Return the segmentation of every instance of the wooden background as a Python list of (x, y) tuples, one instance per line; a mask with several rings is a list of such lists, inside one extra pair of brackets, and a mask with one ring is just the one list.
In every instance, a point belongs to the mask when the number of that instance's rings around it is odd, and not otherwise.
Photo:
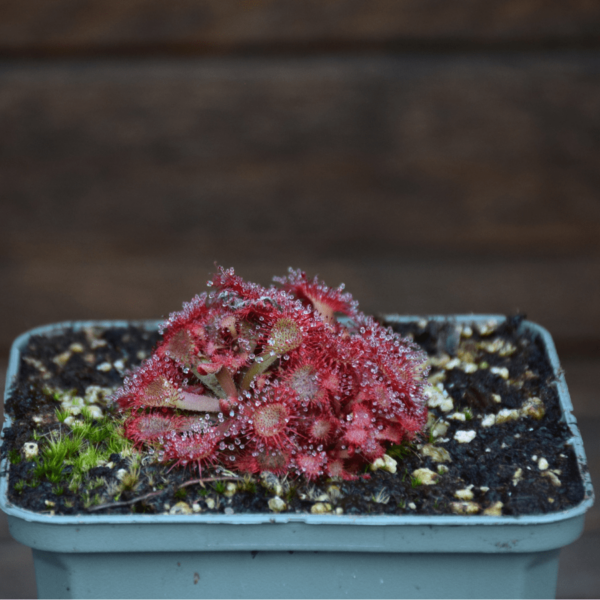
[[(595, 0), (297, 0), (0, 0), (0, 358), (5, 363), (13, 337), (36, 325), (67, 319), (161, 318), (203, 289), (216, 261), (264, 284), (291, 265), (321, 276), (332, 286), (344, 282), (367, 312), (433, 313), (522, 311), (552, 331), (578, 394), (591, 441), (600, 424), (595, 381), (600, 363), (600, 3)], [(600, 518), (595, 515), (582, 555), (572, 555), (570, 571), (590, 560), (589, 548), (600, 540)], [(590, 566), (590, 585), (558, 588), (571, 597), (600, 593), (596, 565)]]

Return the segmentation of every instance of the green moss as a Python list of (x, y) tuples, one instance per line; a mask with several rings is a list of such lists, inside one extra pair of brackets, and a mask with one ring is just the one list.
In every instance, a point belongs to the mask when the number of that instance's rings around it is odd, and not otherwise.
[[(292, 501), (293, 499), (297, 494), (297, 486), (291, 484), (285, 492), (284, 496), (284, 500), (288, 503)], [(256, 492), (256, 486), (254, 486), (253, 494), (254, 493)]]
[(18, 464), (22, 461), (22, 457), (20, 453), (17, 449), (13, 449), (9, 451), (8, 456), (9, 460), (11, 464)]
[(226, 485), (224, 481), (218, 481), (214, 483), (213, 488), (218, 494), (224, 494), (224, 493), (226, 489)]
[(52, 436), (48, 443), (42, 446), (34, 472), (34, 476), (39, 479), (44, 479), (54, 483), (59, 483), (62, 478), (62, 472), (65, 466), (71, 445), (68, 440), (61, 439), (60, 437)]
[(412, 476), (410, 480), (411, 484), (411, 487), (414, 488), (418, 487), (422, 485), (422, 481), (417, 477)]
[(120, 489), (123, 491), (132, 491), (136, 489), (139, 485), (140, 481), (140, 471), (139, 466), (135, 465), (129, 470), (125, 473), (121, 479)]
[(174, 494), (174, 498), (178, 501), (184, 501), (187, 496), (187, 490), (184, 488), (179, 488)]
[(96, 477), (90, 484), (90, 488), (93, 489), (107, 485), (105, 484), (107, 483), (105, 479), (101, 477)]
[[(66, 488), (76, 493), (83, 487), (94, 489), (105, 487), (106, 481), (100, 478), (90, 479), (88, 474), (90, 470), (109, 461), (112, 453), (131, 454), (132, 444), (124, 436), (121, 420), (111, 415), (95, 420), (89, 411), (83, 409), (82, 414), (83, 419), (78, 419), (69, 427), (64, 425), (45, 437), (37, 436), (39, 451), (33, 475), (34, 481), (49, 481), (59, 488)], [(57, 419), (64, 423), (66, 411), (56, 410)], [(131, 489), (137, 485), (139, 471), (136, 476), (136, 481), (131, 483)], [(72, 469), (65, 470), (65, 466)]]
[(55, 415), (57, 419), (60, 423), (64, 423), (65, 421), (70, 415), (69, 411), (67, 410), (56, 409), (55, 411)]
[(412, 443), (404, 442), (401, 444), (394, 444), (387, 450), (386, 454), (392, 458), (400, 462), (410, 454), (414, 452), (414, 447)]

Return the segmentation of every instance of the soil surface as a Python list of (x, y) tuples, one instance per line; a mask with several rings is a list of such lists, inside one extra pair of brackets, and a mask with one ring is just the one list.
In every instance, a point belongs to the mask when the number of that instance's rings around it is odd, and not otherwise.
[[(108, 396), (121, 384), (125, 374), (150, 354), (159, 336), (137, 325), (125, 328), (66, 330), (50, 337), (33, 336), (21, 358), (19, 377), (13, 384), (5, 409), (13, 424), (4, 430), (3, 456), (8, 458), (9, 500), (22, 508), (51, 514), (204, 513), (247, 513), (282, 512), (350, 514), (461, 514), (522, 515), (561, 511), (582, 501), (584, 490), (572, 447), (567, 443), (572, 434), (562, 421), (553, 372), (541, 340), (520, 331), (521, 317), (512, 317), (501, 323), (468, 326), (424, 319), (406, 324), (390, 324), (395, 331), (415, 341), (430, 354), (430, 381), (435, 385), (429, 399), (429, 419), (426, 431), (413, 442), (387, 451), (397, 463), (395, 473), (382, 469), (365, 471), (357, 481), (326, 480), (310, 483), (268, 477), (244, 476), (217, 469), (203, 471), (200, 482), (197, 473), (155, 462), (153, 455), (138, 455), (128, 447), (86, 467), (83, 476), (74, 483), (68, 460), (52, 482), (46, 477), (42, 458), (45, 447), (60, 435), (68, 435), (74, 420), (81, 425), (85, 418), (72, 406), (77, 398), (90, 407), (97, 407), (104, 417), (118, 418)], [(60, 421), (56, 410), (65, 408), (65, 398), (70, 398), (71, 419)]]

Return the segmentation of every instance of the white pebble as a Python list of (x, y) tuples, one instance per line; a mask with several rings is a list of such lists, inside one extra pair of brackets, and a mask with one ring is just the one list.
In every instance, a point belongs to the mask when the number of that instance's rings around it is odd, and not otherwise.
[(497, 403), (501, 403), (502, 401), (501, 396), (498, 394), (492, 394), (492, 399)]
[(447, 370), (451, 370), (459, 366), (461, 361), (457, 358), (453, 358), (445, 364), (444, 368)]
[(496, 416), (496, 424), (500, 424), (511, 421), (519, 419), (519, 411), (512, 409), (501, 409)]
[(333, 506), (329, 503), (317, 502), (311, 508), (311, 514), (325, 514), (331, 512)]
[(439, 474), (434, 472), (427, 468), (421, 468), (413, 471), (412, 476), (420, 481), (424, 485), (434, 485), (439, 477)]
[(174, 515), (188, 515), (193, 513), (192, 509), (186, 502), (181, 501), (176, 503), (171, 509), (170, 507), (169, 514)]
[(561, 486), (561, 482), (560, 480), (556, 475), (556, 474), (551, 471), (543, 471), (541, 475), (549, 479), (552, 484), (556, 487), (557, 487)]
[(102, 363), (96, 367), (97, 369), (98, 370), (102, 372), (107, 372), (111, 370), (113, 368), (112, 367), (111, 363), (107, 362), (104, 362)]
[(544, 471), (548, 469), (549, 465), (548, 461), (544, 458), (543, 457), (539, 459), (538, 464), (538, 468), (542, 471)]
[(375, 460), (371, 465), (371, 470), (375, 471), (376, 470), (381, 469), (393, 473), (397, 473), (397, 461), (392, 458), (386, 454), (382, 455), (384, 456)]
[(451, 461), (451, 457), (449, 453), (446, 449), (434, 446), (433, 444), (426, 444), (421, 448), (421, 453), (426, 456), (432, 458), (434, 462), (438, 462), (442, 463)]
[(52, 359), (54, 363), (61, 367), (64, 367), (71, 357), (72, 356), (72, 352), (70, 351), (66, 351), (59, 355), (58, 355)]
[(473, 491), (469, 488), (463, 488), (465, 489), (460, 489), (455, 491), (454, 496), (459, 499), (462, 500), (472, 500), (474, 496)]
[(237, 491), (237, 484), (233, 482), (227, 482), (223, 495), (227, 497), (232, 497)]
[(456, 412), (448, 416), (448, 419), (450, 419), (464, 422), (465, 420), (466, 422), (466, 417), (464, 413), (460, 412)]
[(414, 510), (415, 508), (416, 510), (416, 504), (413, 502), (409, 502), (408, 505), (409, 508)]
[(480, 347), (489, 353), (498, 353), (503, 346), (504, 345), (503, 341), (499, 338), (498, 338), (493, 341), (483, 342), (480, 345)]
[(545, 405), (540, 399), (536, 397), (532, 397), (524, 402), (520, 410), (522, 415), (525, 417), (530, 417), (539, 420), (545, 415)]
[(476, 432), (473, 430), (460, 430), (455, 433), (454, 438), (458, 443), (470, 443), (476, 436)]
[(482, 323), (477, 323), (476, 327), (480, 334), (480, 335), (485, 336), (489, 335), (495, 331), (498, 325), (498, 321), (492, 319)]
[(122, 468), (123, 469), (119, 469), (115, 474), (115, 477), (120, 480), (123, 480), (127, 473), (127, 470)]
[(443, 437), (446, 433), (449, 427), (448, 423), (444, 421), (437, 421), (431, 429), (432, 436), (435, 438)]
[(425, 393), (428, 398), (427, 404), (429, 408), (434, 408), (439, 407), (442, 412), (448, 412), (453, 409), (453, 402), (452, 398), (448, 396), (443, 387), (440, 389), (441, 384), (438, 386), (428, 388)]
[(329, 499), (335, 500), (342, 496), (341, 488), (339, 486), (335, 485), (330, 485), (327, 489), (327, 494)]
[(517, 468), (514, 474), (513, 475), (512, 482), (513, 486), (516, 486), (522, 479), (522, 474), (523, 472), (521, 468)]
[(116, 361), (115, 362), (113, 366), (118, 370), (118, 371), (122, 373), (125, 369), (126, 368), (124, 359), (120, 359)]
[(432, 385), (436, 385), (437, 383), (441, 383), (445, 380), (446, 376), (446, 375), (445, 371), (439, 371), (428, 376), (428, 380)]
[(440, 405), (440, 409), (441, 411), (446, 413), (454, 409), (453, 401), (451, 397), (448, 397), (444, 399), (444, 400)]
[(502, 514), (503, 503), (501, 501), (497, 501), (491, 505), (483, 511), (483, 514), (487, 516), (501, 516)]
[(268, 505), (270, 510), (274, 512), (280, 512), (286, 509), (287, 505), (279, 496), (275, 496), (269, 500)]
[(106, 399), (115, 391), (111, 388), (94, 385), (86, 387), (85, 394), (85, 403), (90, 404), (106, 404)]
[(502, 378), (506, 380), (509, 378), (509, 372), (508, 368), (504, 367), (491, 367), (490, 370), (491, 373), (499, 375)]
[(451, 502), (451, 509), (455, 514), (462, 515), (476, 514), (480, 510), (480, 506), (476, 503), (471, 501), (462, 501), (458, 502)]
[(103, 417), (103, 413), (100, 407), (99, 407), (95, 405), (89, 405), (88, 407), (87, 405), (87, 410), (91, 417), (91, 418), (96, 419), (100, 419)]
[(283, 487), (278, 478), (274, 474), (269, 471), (263, 471), (260, 475), (261, 480), (263, 486), (270, 490), (277, 496), (281, 496), (283, 493)]
[(22, 452), (25, 460), (30, 460), (38, 456), (39, 448), (37, 443), (33, 442), (28, 442), (23, 445)]
[(481, 426), (485, 428), (486, 428), (490, 427), (494, 425), (496, 421), (496, 417), (494, 413), (486, 415), (486, 416), (482, 419)]
[(443, 367), (450, 359), (449, 355), (445, 353), (439, 356), (430, 356), (427, 361), (430, 366), (435, 367)]
[(443, 386), (440, 390), (440, 386), (432, 386), (425, 389), (424, 394), (427, 399), (427, 404), (429, 408), (434, 408), (439, 406), (444, 401), (445, 397), (443, 393)]
[(207, 497), (205, 500), (205, 502), (207, 506), (207, 508), (211, 510), (215, 508), (216, 504), (215, 500), (211, 497)]

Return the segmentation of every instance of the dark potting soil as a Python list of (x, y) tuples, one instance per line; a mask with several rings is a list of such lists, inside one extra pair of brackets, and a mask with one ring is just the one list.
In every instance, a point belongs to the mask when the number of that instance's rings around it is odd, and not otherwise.
[[(426, 431), (412, 442), (387, 451), (397, 462), (395, 474), (384, 469), (365, 471), (357, 481), (327, 480), (313, 482), (241, 475), (219, 470), (203, 470), (201, 483), (197, 473), (155, 462), (153, 457), (133, 454), (126, 449), (112, 453), (106, 459), (86, 466), (78, 485), (73, 485), (73, 466), (66, 461), (52, 482), (46, 477), (42, 457), (45, 446), (59, 434), (68, 434), (70, 425), (57, 419), (57, 410), (76, 399), (99, 408), (105, 416), (117, 416), (107, 399), (111, 391), (120, 386), (125, 373), (149, 356), (159, 337), (141, 327), (70, 329), (52, 336), (33, 336), (21, 358), (18, 375), (5, 407), (13, 422), (4, 432), (3, 456), (8, 456), (9, 501), (25, 509), (53, 514), (204, 513), (263, 513), (281, 509), (272, 500), (277, 497), (284, 512), (348, 514), (463, 514), (522, 515), (561, 511), (582, 501), (584, 490), (573, 449), (568, 443), (571, 430), (562, 422), (554, 374), (541, 340), (518, 330), (522, 317), (512, 317), (501, 323), (468, 326), (425, 319), (404, 324), (388, 323), (395, 331), (419, 344), (430, 355), (430, 380), (436, 385), (429, 401), (429, 419)], [(37, 444), (38, 456), (26, 456), (25, 446)], [(70, 417), (82, 424), (81, 415)]]

